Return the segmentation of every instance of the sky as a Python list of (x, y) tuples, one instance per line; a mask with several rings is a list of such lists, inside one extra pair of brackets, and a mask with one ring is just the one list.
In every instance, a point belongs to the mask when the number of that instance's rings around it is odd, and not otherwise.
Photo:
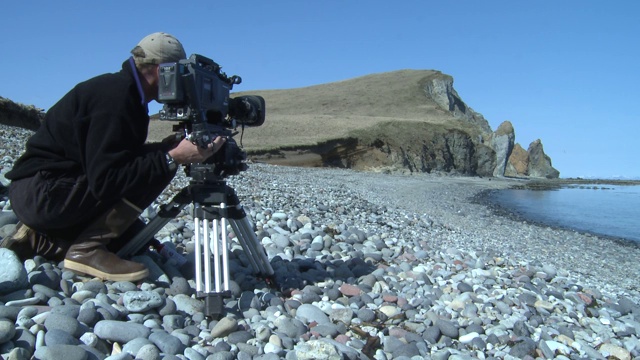
[[(159, 31), (170, 33), (182, 42), (188, 54), (201, 54), (216, 61), (228, 75), (240, 75), (244, 81), (234, 91), (291, 89), (350, 79), (361, 76), (404, 69), (437, 70), (454, 77), (454, 87), (465, 103), (486, 118), (493, 130), (506, 120), (513, 124), (517, 142), (526, 150), (531, 142), (539, 139), (561, 177), (640, 178), (640, 118), (637, 107), (640, 93), (640, 0), (490, 1), (464, 0), (452, 1), (349, 1), (345, 0), (237, 1), (74, 1), (26, 0), (4, 2), (0, 16), (0, 67), (0, 96), (47, 110), (77, 83), (103, 73), (118, 71), (132, 48), (146, 35)], [(161, 106), (151, 105), (151, 113)]]

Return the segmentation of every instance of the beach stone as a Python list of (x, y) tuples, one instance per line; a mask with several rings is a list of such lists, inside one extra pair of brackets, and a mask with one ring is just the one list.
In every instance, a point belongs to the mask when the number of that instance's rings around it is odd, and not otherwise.
[(443, 335), (453, 339), (457, 339), (459, 336), (459, 331), (457, 326), (452, 322), (447, 320), (441, 319), (439, 319), (436, 323), (437, 328), (438, 328), (440, 333)]
[(519, 342), (510, 348), (509, 355), (513, 356), (517, 358), (524, 358), (527, 356), (535, 356), (535, 351), (537, 347), (535, 342), (529, 338), (524, 338), (523, 341)]
[(146, 344), (141, 347), (136, 354), (135, 359), (144, 360), (158, 360), (162, 359), (160, 350), (153, 344)]
[(358, 319), (362, 321), (362, 322), (369, 323), (375, 320), (375, 313), (373, 310), (366, 308), (362, 308), (357, 311), (357, 315)]
[(15, 331), (15, 335), (13, 336), (12, 341), (17, 347), (23, 348), (31, 353), (32, 353), (35, 348), (36, 342), (36, 336), (31, 333), (28, 329), (18, 328)]
[(68, 305), (62, 305), (56, 306), (51, 309), (51, 313), (53, 314), (57, 314), (62, 315), (67, 317), (76, 318), (79, 316), (81, 305), (70, 304)]
[(313, 321), (319, 324), (325, 324), (330, 323), (329, 317), (320, 309), (314, 305), (310, 304), (302, 304), (296, 311), (296, 318), (300, 320), (305, 323), (309, 323), (309, 322)]
[(77, 345), (80, 343), (78, 339), (74, 337), (70, 334), (62, 330), (58, 329), (51, 329), (46, 332), (45, 337), (45, 343), (47, 346), (58, 345)]
[(602, 355), (608, 358), (612, 357), (616, 359), (625, 360), (630, 360), (631, 356), (630, 352), (625, 348), (608, 343), (603, 343), (598, 350)]
[(157, 310), (159, 315), (162, 316), (173, 314), (177, 309), (175, 302), (171, 299), (170, 298), (166, 298), (163, 305), (158, 308)]
[(330, 343), (324, 341), (318, 340), (310, 340), (310, 341), (296, 345), (294, 348), (297, 360), (310, 360), (325, 359), (338, 360), (343, 358), (342, 355), (334, 345)]
[(178, 311), (182, 311), (189, 315), (193, 315), (204, 310), (204, 305), (203, 301), (199, 300), (183, 294), (179, 294), (172, 297)]
[[(184, 316), (179, 314), (171, 314), (169, 315), (165, 315), (162, 319), (162, 323), (165, 328), (174, 329), (176, 329), (184, 327), (185, 321), (186, 320)], [(150, 321), (152, 320), (147, 320)]]
[(241, 330), (239, 331), (235, 331), (228, 335), (228, 343), (231, 344), (245, 343), (251, 339), (253, 338), (253, 336), (250, 332)]
[(131, 312), (144, 312), (158, 307), (162, 305), (164, 301), (161, 295), (156, 292), (152, 291), (126, 291), (123, 296), (124, 305), (127, 310)]
[(30, 359), (32, 355), (32, 351), (20, 347), (16, 347), (11, 350), (7, 355), (5, 359), (8, 360), (19, 360)]
[(86, 328), (80, 324), (76, 318), (62, 314), (55, 313), (51, 312), (47, 317), (44, 323), (44, 325), (48, 332), (56, 329), (67, 333), (77, 338), (83, 333)]
[(55, 271), (51, 269), (40, 271), (33, 271), (28, 274), (28, 279), (30, 284), (34, 285), (35, 284), (39, 284), (48, 288), (52, 289), (58, 287), (60, 282), (61, 278), (60, 274)]
[(139, 337), (147, 338), (151, 333), (150, 329), (141, 324), (112, 320), (102, 320), (97, 322), (94, 328), (94, 333), (103, 340), (116, 341), (123, 343), (125, 343)]
[(58, 360), (62, 359), (67, 360), (87, 360), (89, 355), (83, 348), (78, 346), (72, 345), (55, 345), (51, 346), (46, 346), (38, 347), (34, 353), (34, 357), (39, 360)]
[(112, 283), (107, 287), (121, 293), (125, 293), (129, 291), (137, 291), (138, 287), (134, 283), (127, 281), (117, 281)]
[(3, 344), (7, 342), (13, 338), (16, 332), (15, 327), (13, 322), (5, 319), (0, 319), (0, 344)]
[(0, 295), (8, 294), (19, 289), (25, 288), (28, 284), (28, 275), (23, 265), (23, 264), (14, 252), (5, 248), (0, 248)]
[(0, 306), (0, 319), (8, 319), (13, 320), (15, 321), (22, 308), (17, 306), (6, 306), (6, 303), (4, 306)]
[(82, 323), (88, 326), (93, 327), (98, 320), (99, 322), (99, 314), (93, 302), (87, 302), (82, 305), (78, 313), (77, 320)]
[(184, 351), (184, 346), (180, 340), (176, 337), (164, 331), (155, 331), (149, 336), (149, 340), (158, 347), (162, 353), (173, 355), (180, 354)]
[(146, 345), (151, 345), (155, 346), (149, 339), (141, 337), (139, 337), (126, 342), (122, 348), (122, 352), (125, 353), (129, 354), (134, 357), (136, 356), (141, 348)]
[(211, 336), (214, 338), (220, 338), (224, 337), (233, 332), (237, 330), (238, 324), (237, 320), (235, 318), (227, 317), (222, 317), (211, 330)]
[(92, 280), (82, 284), (81, 290), (86, 291), (90, 291), (97, 294), (106, 294), (108, 291), (107, 285), (102, 281), (96, 280)]

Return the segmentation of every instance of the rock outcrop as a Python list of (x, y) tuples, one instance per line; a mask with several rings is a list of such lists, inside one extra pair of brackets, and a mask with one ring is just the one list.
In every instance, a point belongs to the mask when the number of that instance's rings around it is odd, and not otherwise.
[(431, 99), (444, 110), (450, 112), (455, 118), (466, 121), (479, 127), (484, 133), (491, 133), (491, 128), (487, 120), (480, 114), (476, 112), (465, 104), (453, 87), (453, 77), (439, 73), (440, 76), (433, 77), (425, 82), (424, 89), (427, 97)]
[(530, 144), (528, 150), (529, 157), (528, 174), (530, 177), (545, 178), (559, 178), (559, 171), (552, 166), (550, 157), (545, 154), (540, 139), (538, 139)]
[(493, 171), (493, 176), (498, 177), (504, 177), (508, 159), (513, 149), (515, 140), (515, 132), (511, 122), (505, 120), (492, 135), (490, 143), (491, 148), (494, 150), (496, 157), (496, 165)]

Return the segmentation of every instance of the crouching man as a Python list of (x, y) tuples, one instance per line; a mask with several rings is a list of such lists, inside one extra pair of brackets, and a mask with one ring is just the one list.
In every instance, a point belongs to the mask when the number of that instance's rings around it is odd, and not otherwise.
[(64, 268), (111, 281), (137, 281), (146, 277), (149, 272), (144, 265), (119, 258), (115, 253), (131, 236), (126, 233), (138, 219), (139, 214), (154, 201), (175, 176), (179, 164), (204, 162), (222, 146), (226, 139), (219, 137), (207, 148), (198, 147), (187, 140), (171, 143), (146, 143), (149, 122), (148, 103), (158, 98), (159, 64), (178, 61), (187, 57), (182, 45), (174, 36), (164, 33), (154, 33), (143, 38), (131, 52), (132, 56), (125, 60), (119, 72), (100, 75), (77, 85), (49, 109), (39, 130), (28, 140), (25, 151), (6, 176), (10, 180), (9, 195), (14, 212), (20, 221), (14, 235), (4, 239), (0, 246), (13, 250), (22, 260), (38, 255), (57, 261), (64, 260)]

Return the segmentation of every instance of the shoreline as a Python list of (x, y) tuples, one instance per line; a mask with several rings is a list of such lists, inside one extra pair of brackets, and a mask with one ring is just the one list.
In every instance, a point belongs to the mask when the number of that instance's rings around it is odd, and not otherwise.
[[(547, 227), (559, 230), (575, 232), (588, 234), (591, 236), (597, 237), (614, 242), (620, 245), (632, 248), (640, 248), (640, 242), (627, 238), (609, 235), (587, 230), (583, 230), (576, 228), (549, 223), (521, 215), (511, 210), (507, 207), (499, 204), (490, 199), (494, 196), (493, 192), (497, 189), (488, 189), (482, 191), (475, 196), (473, 201), (492, 209), (497, 216), (506, 217), (515, 222), (528, 222), (536, 225), (540, 227)], [(536, 187), (535, 190), (541, 190), (541, 191), (554, 189), (556, 187), (542, 188)], [(629, 184), (621, 184), (625, 186)]]
[(516, 216), (508, 216), (508, 211), (499, 211), (481, 199), (483, 193), (526, 185), (527, 180), (507, 178), (486, 178), (431, 174), (389, 174), (330, 168), (309, 168), (267, 165), (272, 168), (271, 172), (296, 173), (303, 177), (310, 176), (329, 181), (337, 186), (345, 186), (360, 193), (367, 200), (379, 205), (392, 206), (406, 212), (428, 217), (436, 225), (453, 232), (453, 235), (437, 234), (431, 240), (433, 247), (455, 246), (465, 251), (480, 251), (493, 252), (531, 263), (546, 263), (568, 271), (576, 280), (586, 286), (595, 287), (615, 297), (628, 296), (640, 302), (640, 288), (630, 275), (640, 273), (640, 265), (634, 260), (640, 257), (640, 247), (630, 245), (625, 242), (595, 234), (536, 223)]

